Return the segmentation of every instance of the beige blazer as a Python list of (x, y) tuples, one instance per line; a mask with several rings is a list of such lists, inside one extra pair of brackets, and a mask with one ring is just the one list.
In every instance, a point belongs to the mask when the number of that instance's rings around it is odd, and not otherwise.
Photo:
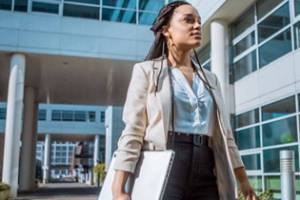
[[(114, 169), (132, 172), (134, 172), (140, 153), (141, 149), (148, 150), (166, 150), (167, 134), (171, 117), (171, 95), (167, 61), (166, 57), (164, 57), (162, 70), (160, 76), (157, 93), (154, 93), (157, 78), (161, 63), (161, 57), (156, 59), (140, 62), (135, 64), (132, 72), (132, 76), (129, 85), (123, 112), (123, 119), (125, 126), (118, 141), (118, 147), (115, 154), (116, 158)], [(208, 81), (213, 88), (212, 90), (217, 110), (216, 115), (217, 119), (214, 133), (209, 141), (209, 145), (213, 150), (215, 157), (215, 162), (216, 166), (215, 171), (217, 178), (218, 188), (221, 200), (231, 200), (235, 199), (235, 180), (233, 168), (244, 166), (234, 140), (228, 114), (226, 110), (221, 91), (219, 82), (216, 75), (208, 70), (204, 69)], [(204, 76), (199, 68), (199, 75)], [(199, 66), (194, 60), (195, 65)]]

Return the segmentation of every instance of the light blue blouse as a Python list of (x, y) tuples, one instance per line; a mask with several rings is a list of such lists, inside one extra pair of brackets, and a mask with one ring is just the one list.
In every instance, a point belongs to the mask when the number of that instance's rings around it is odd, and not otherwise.
[[(215, 112), (214, 103), (210, 93), (204, 85), (202, 80), (201, 80), (194, 71), (193, 76), (193, 83), (191, 88), (187, 80), (182, 72), (178, 69), (174, 67), (171, 67), (171, 78), (173, 87), (174, 99), (174, 128), (176, 132), (180, 132), (198, 134), (204, 134), (212, 137), (215, 120)], [(170, 120), (169, 130), (172, 130), (172, 120)]]

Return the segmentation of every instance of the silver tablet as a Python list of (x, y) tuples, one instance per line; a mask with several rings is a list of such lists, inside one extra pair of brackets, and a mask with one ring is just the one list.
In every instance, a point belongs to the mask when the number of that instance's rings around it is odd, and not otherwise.
[[(132, 200), (162, 200), (164, 192), (165, 187), (167, 183), (168, 178), (175, 154), (174, 150), (168, 150), (164, 151), (142, 151), (139, 161), (137, 164), (134, 176), (131, 176), (128, 180), (126, 184), (126, 190), (130, 195)], [(99, 196), (98, 200), (112, 200), (112, 194), (111, 187), (114, 176), (115, 170), (113, 169), (115, 158), (113, 155), (111, 163), (109, 168), (102, 188)]]

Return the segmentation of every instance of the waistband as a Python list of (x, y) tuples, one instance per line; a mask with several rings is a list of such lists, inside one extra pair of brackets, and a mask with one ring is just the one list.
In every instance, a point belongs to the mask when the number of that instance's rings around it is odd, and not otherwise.
[(191, 143), (196, 146), (200, 146), (203, 145), (208, 146), (209, 137), (208, 135), (200, 134), (185, 133), (181, 132), (168, 131), (168, 139), (171, 143), (173, 138), (174, 140), (174, 142), (186, 142)]

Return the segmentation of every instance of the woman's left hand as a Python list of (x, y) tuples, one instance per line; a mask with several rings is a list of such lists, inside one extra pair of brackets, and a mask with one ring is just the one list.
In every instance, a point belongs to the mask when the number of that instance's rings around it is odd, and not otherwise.
[(258, 200), (258, 198), (255, 193), (253, 189), (249, 183), (248, 181), (243, 181), (245, 182), (241, 182), (240, 185), (240, 189), (244, 196), (246, 200)]

